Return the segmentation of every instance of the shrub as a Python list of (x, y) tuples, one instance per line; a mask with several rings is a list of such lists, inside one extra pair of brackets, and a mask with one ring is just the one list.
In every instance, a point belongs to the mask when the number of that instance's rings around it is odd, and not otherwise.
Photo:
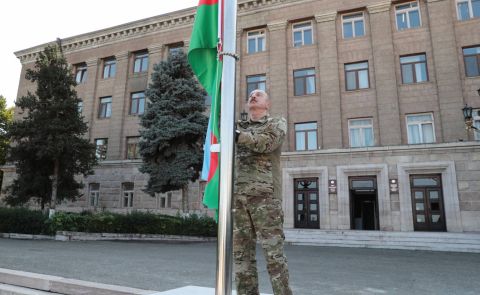
[(215, 237), (217, 230), (217, 226), (214, 220), (207, 216), (190, 215), (186, 217), (162, 215), (146, 212), (132, 212), (125, 215), (107, 212), (98, 213), (94, 214), (90, 212), (75, 213), (61, 212), (57, 212), (52, 219), (48, 219), (48, 215), (39, 211), (31, 210), (23, 208), (0, 208), (0, 233), (46, 234), (53, 235), (58, 231), (68, 231), (98, 233), (117, 233), (150, 234), (184, 235)]

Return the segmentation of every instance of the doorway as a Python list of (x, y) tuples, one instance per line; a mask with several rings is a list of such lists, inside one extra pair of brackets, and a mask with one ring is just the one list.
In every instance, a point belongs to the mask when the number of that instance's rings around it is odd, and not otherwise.
[(363, 176), (359, 177), (349, 177), (350, 199), (350, 208), (351, 230), (379, 230), (378, 204), (376, 178), (375, 176)]
[(319, 229), (319, 207), (318, 184), (318, 178), (303, 178), (294, 180), (295, 188), (294, 208), (295, 216), (295, 228), (310, 228)]
[(446, 231), (446, 226), (444, 208), (443, 195), (441, 179), (441, 175), (411, 175), (410, 178), (414, 227), (414, 231)]

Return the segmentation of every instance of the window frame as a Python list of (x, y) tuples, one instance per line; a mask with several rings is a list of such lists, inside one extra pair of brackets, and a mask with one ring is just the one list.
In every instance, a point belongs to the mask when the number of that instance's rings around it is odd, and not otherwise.
[[(133, 208), (133, 204), (134, 194), (135, 189), (134, 182), (123, 182), (122, 185), (122, 208)], [(132, 185), (132, 189), (131, 190), (127, 190), (125, 187), (130, 184)], [(127, 204), (125, 206), (125, 200), (127, 200)]]
[[(292, 44), (294, 48), (299, 48), (301, 47), (315, 44), (314, 34), (313, 29), (313, 25), (311, 20), (307, 21), (305, 21), (294, 23), (292, 25)], [(311, 44), (305, 44), (305, 30), (307, 30), (310, 29), (312, 42)], [(296, 46), (295, 39), (295, 32), (299, 32), (298, 31), (302, 32), (301, 36), (302, 36), (301, 40), (301, 44), (298, 46)], [(295, 28), (295, 26), (305, 25), (303, 24), (309, 24), (309, 27), (305, 27)]]
[[(396, 28), (398, 32), (403, 31), (411, 29), (421, 28), (422, 26), (422, 19), (419, 1), (409, 1), (411, 2), (407, 2), (396, 4), (395, 7), (395, 18)], [(419, 26), (417, 27), (412, 28), (411, 26), (409, 13), (414, 10), (418, 10), (419, 20)], [(407, 28), (403, 29), (400, 29), (398, 25), (397, 15), (402, 13), (406, 13), (407, 23)], [(406, 8), (399, 11), (397, 7), (405, 5), (409, 3), (410, 7)], [(414, 2), (417, 5), (414, 7), (411, 6)]]
[[(295, 151), (299, 152), (306, 151), (314, 151), (319, 149), (318, 146), (318, 122), (316, 121), (312, 121), (308, 122), (302, 122), (294, 123), (295, 141)], [(315, 149), (309, 149), (308, 133), (314, 131), (315, 133)], [(297, 137), (299, 133), (303, 133), (304, 141), (305, 145), (305, 149), (299, 149), (297, 145)], [(297, 125), (310, 124), (312, 124), (313, 122), (316, 126), (316, 128), (314, 129), (296, 130)]]
[[(480, 77), (480, 52), (475, 54), (471, 54), (465, 55), (465, 50), (468, 49), (475, 48), (479, 48), (479, 52), (480, 50), (480, 45), (474, 45), (476, 46), (472, 46), (462, 47), (462, 52), (464, 64), (465, 72), (465, 76), (469, 78)], [(468, 57), (476, 57), (477, 67), (477, 75), (471, 76), (468, 75), (466, 58)]]
[[(405, 119), (407, 135), (407, 141), (409, 145), (422, 144), (426, 144), (435, 143), (437, 142), (436, 137), (435, 127), (434, 116), (433, 112), (428, 112), (424, 113), (405, 114)], [(409, 126), (412, 125), (416, 125), (420, 127), (421, 142), (417, 143), (411, 143), (411, 136), (409, 130)], [(432, 124), (433, 141), (431, 142), (426, 143), (424, 139), (423, 128), (421, 127), (425, 124)], [(430, 115), (431, 117), (431, 121), (429, 122), (408, 123), (408, 117), (413, 116), (420, 116), (423, 115)]]
[[(310, 67), (312, 68), (305, 68), (293, 70), (293, 84), (294, 96), (307, 96), (316, 94), (317, 87), (316, 84), (316, 71), (315, 67)], [(306, 93), (301, 94), (297, 94), (297, 92), (296, 83), (297, 79), (303, 79), (303, 85), (305, 92)], [(309, 77), (313, 77), (314, 81), (313, 86), (314, 84), (314, 90), (312, 93), (308, 93), (307, 86), (307, 80)], [(299, 77), (295, 77), (295, 73), (298, 72), (302, 71), (306, 71), (307, 70), (313, 70), (314, 73), (312, 74), (307, 75)]]
[[(480, 108), (478, 109), (473, 109), (472, 114), (473, 126), (474, 126), (479, 129), (474, 132), (474, 138), (476, 141), (480, 141)], [(479, 122), (478, 123), (478, 124), (475, 123)]]
[[(266, 30), (264, 29), (259, 29), (255, 30), (247, 31), (247, 44), (246, 42), (247, 48), (247, 54), (253, 54), (263, 52), (267, 51), (266, 50), (266, 39), (267, 41), (266, 34)], [(255, 40), (255, 50), (254, 52), (250, 52), (249, 47), (250, 49), (249, 44), (250, 40)], [(261, 49), (260, 51), (259, 49), (258, 39), (263, 38), (263, 45)], [(250, 36), (251, 33), (260, 33), (257, 35)]]
[[(420, 54), (415, 54), (403, 55), (399, 57), (401, 74), (402, 82), (402, 84), (406, 84), (408, 85), (412, 84), (425, 83), (430, 81), (429, 78), (429, 73), (428, 68), (427, 57), (426, 53), (418, 53)], [(419, 82), (417, 78), (415, 66), (417, 64), (424, 64), (425, 68), (426, 75), (426, 79), (425, 81), (421, 81)], [(404, 79), (404, 75), (403, 68), (404, 65), (410, 65), (412, 70), (413, 76), (413, 82), (409, 83), (406, 83)], [(417, 56), (421, 56), (423, 55), (424, 57), (424, 61), (416, 62), (410, 62), (402, 63), (402, 58), (412, 57)]]
[[(480, 15), (475, 17), (472, 2), (472, 0), (456, 0), (455, 5), (456, 3), (457, 19), (459, 21), (466, 21), (471, 20), (475, 18), (480, 18)], [(468, 19), (462, 19), (461, 16), (459, 6), (460, 3), (464, 3), (465, 1), (468, 5), (468, 9), (469, 15)]]
[[(88, 68), (86, 64), (84, 63), (83, 63), (75, 66), (75, 81), (77, 84), (77, 85), (81, 84), (85, 84), (87, 82), (88, 72)], [(80, 81), (78, 78), (80, 74)]]
[[(102, 77), (104, 80), (107, 79), (114, 78), (116, 75), (116, 65), (117, 63), (115, 57), (111, 57), (103, 59), (103, 70)], [(108, 67), (108, 74), (106, 77), (105, 73), (107, 72), (105, 72)], [(113, 68), (113, 72), (112, 70)]]
[[(250, 75), (246, 76), (246, 87), (247, 85), (246, 92), (246, 96), (247, 100), (249, 96), (251, 92), (250, 90), (249, 92), (249, 86), (252, 85), (256, 85), (254, 90), (259, 89), (266, 91), (266, 80), (267, 82), (266, 74), (257, 74), (255, 75)], [(264, 81), (248, 82), (249, 78), (254, 78), (257, 77), (264, 77)], [(260, 84), (264, 84), (264, 89), (260, 88), (259, 86)]]
[[(342, 16), (342, 38), (345, 40), (353, 39), (361, 37), (363, 37), (366, 35), (365, 18), (365, 14), (363, 11), (359, 12), (358, 11), (356, 12), (344, 14)], [(363, 22), (363, 35), (359, 36), (356, 36), (355, 25), (355, 21), (357, 21), (360, 20)], [(344, 24), (346, 23), (351, 23), (352, 25), (352, 37), (345, 37)], [(361, 13), (361, 17), (358, 17), (346, 20), (343, 18), (351, 16), (360, 15)]]
[[(373, 123), (373, 118), (369, 117), (364, 117), (366, 118), (358, 118), (348, 119), (348, 127), (349, 143), (349, 147), (352, 148), (360, 148), (371, 147), (375, 146), (375, 135)], [(361, 146), (352, 146), (352, 139), (350, 131), (353, 129), (360, 129)], [(371, 128), (372, 132), (372, 145), (367, 145), (364, 130), (368, 128)], [(352, 121), (366, 121), (364, 120), (368, 120), (370, 121), (370, 125), (359, 125), (353, 126), (351, 125)]]
[[(149, 57), (149, 53), (146, 51), (142, 51), (134, 54), (133, 69), (133, 73), (135, 74), (139, 74), (148, 72)], [(136, 66), (138, 60), (140, 62), (139, 71), (136, 71)], [(145, 66), (145, 70), (144, 68)]]
[[(98, 207), (100, 194), (100, 183), (89, 183), (88, 190), (89, 188), (88, 199), (88, 206), (91, 207)], [(98, 185), (98, 189), (97, 190), (93, 190), (92, 188), (94, 185)], [(93, 198), (93, 205), (92, 202), (92, 196)], [(93, 197), (92, 195), (93, 192)]]
[[(345, 86), (345, 90), (348, 91), (356, 91), (361, 90), (370, 89), (371, 82), (370, 81), (369, 68), (369, 64), (368, 60), (364, 61), (347, 63), (344, 64)], [(359, 80), (360, 81), (359, 77), (359, 73), (360, 71), (364, 71), (366, 70), (367, 72), (367, 77), (368, 87), (362, 88), (358, 87), (360, 86)], [(348, 89), (348, 73), (350, 72), (354, 72), (355, 74), (355, 78), (356, 88), (352, 89)], [(366, 63), (367, 65), (366, 69), (347, 70), (347, 66), (349, 65), (362, 64), (362, 63)]]
[(80, 116), (83, 112), (83, 108), (84, 106), (83, 104), (83, 100), (79, 98), (79, 100), (77, 104), (77, 111)]
[[(95, 154), (96, 158), (100, 161), (106, 160), (107, 159), (108, 147), (108, 138), (96, 138), (94, 139), (95, 149)], [(104, 140), (104, 144), (100, 145), (99, 146), (98, 141), (102, 141), (100, 140)], [(104, 151), (100, 150), (102, 146), (103, 148), (104, 146)]]
[[(112, 100), (113, 102), (112, 96), (107, 96), (103, 97), (100, 97), (99, 100), (98, 119), (106, 119), (111, 118), (112, 112)], [(108, 99), (109, 97), (110, 101), (105, 103), (101, 100)], [(105, 108), (103, 107), (105, 104)], [(106, 115), (109, 114), (108, 116)]]
[[(130, 95), (130, 106), (129, 115), (133, 115), (135, 116), (142, 115), (145, 113), (146, 101), (145, 91), (139, 91), (137, 92), (132, 92)], [(141, 113), (139, 109), (140, 104), (140, 100), (143, 98), (143, 110)], [(136, 101), (136, 109), (137, 111), (135, 113), (133, 112), (132, 111), (134, 103), (134, 99)], [(143, 94), (143, 97), (134, 98), (134, 95), (138, 95), (139, 94)]]
[[(141, 137), (139, 136), (128, 136), (130, 137), (126, 137), (126, 150), (125, 159), (130, 160), (142, 159), (141, 158), (141, 156), (139, 152), (139, 142)], [(129, 147), (130, 145), (134, 145), (135, 146), (134, 148), (133, 157), (130, 157), (129, 154)], [(137, 140), (136, 142), (130, 143), (129, 144), (129, 140)]]

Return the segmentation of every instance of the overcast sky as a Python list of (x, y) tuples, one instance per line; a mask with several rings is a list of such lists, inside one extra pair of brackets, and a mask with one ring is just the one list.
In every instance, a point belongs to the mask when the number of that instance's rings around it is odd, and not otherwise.
[(56, 40), (57, 37), (65, 38), (105, 28), (194, 6), (198, 5), (198, 0), (137, 0), (133, 1), (91, 0), (74, 1), (70, 0), (0, 0), (0, 7), (0, 64), (0, 94), (7, 98), (8, 105), (12, 106), (16, 98), (20, 76), (21, 65), (13, 52)]

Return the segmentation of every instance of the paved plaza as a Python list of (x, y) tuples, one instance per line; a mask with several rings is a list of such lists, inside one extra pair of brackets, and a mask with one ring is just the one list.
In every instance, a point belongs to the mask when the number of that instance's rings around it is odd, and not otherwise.
[[(0, 239), (0, 268), (4, 268), (58, 276), (102, 283), (126, 286), (137, 288), (164, 291), (191, 285), (213, 288), (215, 279), (215, 243), (181, 243), (117, 242), (67, 242)], [(286, 251), (288, 257), (294, 294), (303, 295), (336, 294), (477, 294), (480, 289), (480, 254), (375, 249), (296, 246), (287, 246)], [(263, 257), (258, 255), (259, 262), (261, 291), (265, 293), (272, 293)]]

